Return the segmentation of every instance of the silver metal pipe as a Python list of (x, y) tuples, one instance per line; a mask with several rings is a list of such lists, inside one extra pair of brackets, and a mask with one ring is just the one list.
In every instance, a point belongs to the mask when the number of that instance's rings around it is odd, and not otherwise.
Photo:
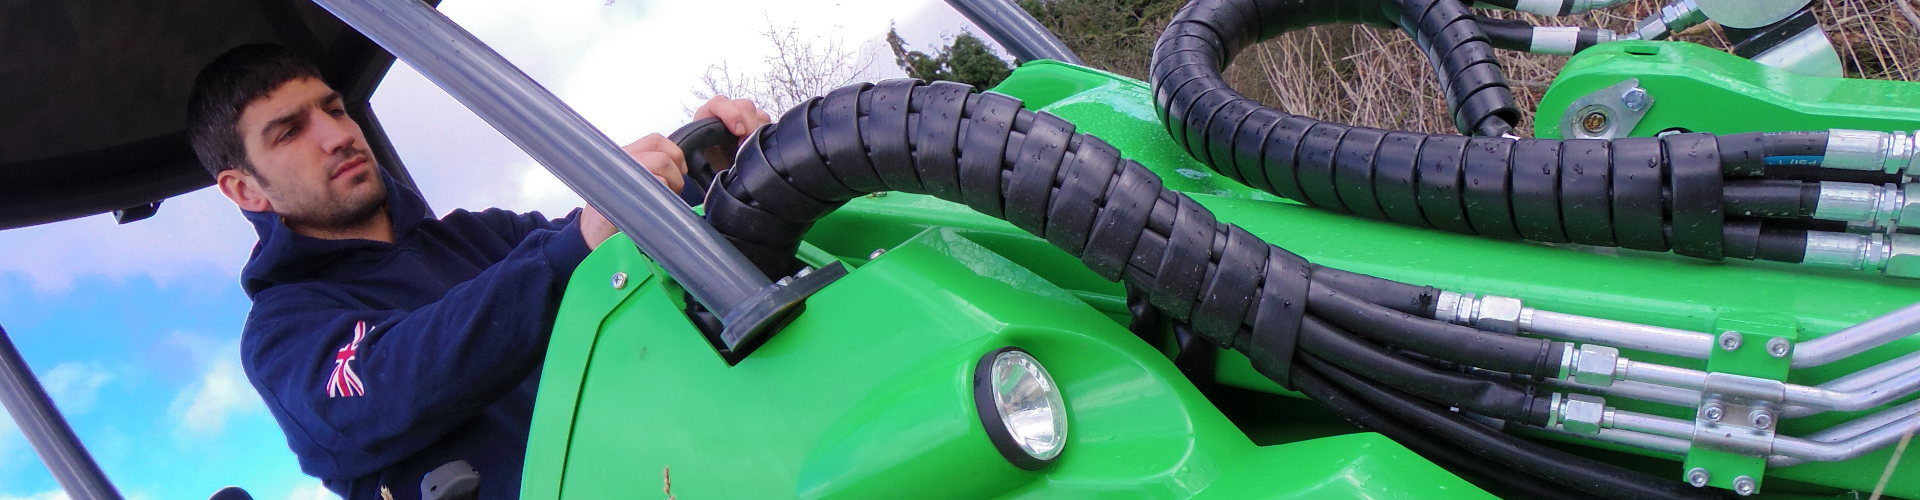
[(1606, 418), (1602, 423), (1602, 427), (1640, 432), (1680, 439), (1690, 440), (1693, 433), (1693, 422), (1653, 415), (1627, 411), (1609, 410)]
[[(1812, 461), (1832, 462), (1850, 460), (1884, 447), (1900, 439), (1902, 435), (1920, 428), (1920, 409), (1910, 408), (1918, 405), (1909, 403), (1860, 420), (1831, 428), (1828, 433), (1816, 435), (1833, 441), (1828, 441), (1781, 435), (1774, 438), (1771, 444), (1772, 454), (1768, 465), (1790, 465)], [(1602, 425), (1606, 427), (1690, 440), (1693, 430), (1693, 422), (1667, 417), (1610, 409)], [(1881, 424), (1866, 430), (1860, 430), (1874, 423)]]
[[(1897, 441), (1907, 433), (1920, 431), (1920, 415), (1910, 415), (1904, 418), (1868, 431), (1854, 437), (1833, 442), (1823, 442), (1791, 437), (1777, 438), (1773, 445), (1773, 456), (1786, 460), (1817, 461), (1829, 462), (1851, 460), (1885, 447)], [(1768, 465), (1775, 465), (1774, 457), (1770, 457)]]
[(1794, 384), (1786, 384), (1784, 403), (1817, 408), (1833, 411), (1858, 411), (1882, 405), (1910, 394), (1920, 387), (1920, 368), (1879, 381), (1860, 389), (1849, 391), (1837, 391), (1821, 387), (1811, 387)]
[(1632, 381), (1616, 381), (1612, 385), (1604, 387), (1588, 385), (1565, 379), (1543, 379), (1543, 384), (1553, 388), (1647, 401), (1691, 408), (1698, 405), (1700, 398), (1700, 391), (1662, 385)]
[(1604, 344), (1620, 348), (1673, 355), (1704, 360), (1714, 347), (1715, 338), (1711, 334), (1619, 321), (1526, 308), (1520, 318), (1520, 331), (1566, 340)]
[[(1872, 432), (1886, 428), (1893, 424), (1910, 419), (1920, 414), (1920, 400), (1902, 404), (1886, 410), (1845, 422), (1804, 437), (1804, 439), (1815, 442), (1830, 443), (1845, 441)], [(1769, 466), (1782, 467), (1806, 463), (1807, 459), (1779, 456), (1769, 458)], [(1889, 431), (1897, 438), (1901, 427), (1895, 426)], [(1880, 439), (1878, 436), (1869, 439)]]
[(700, 302), (719, 317), (726, 318), (733, 308), (768, 285), (769, 281), (738, 251), (614, 143), (561, 101), (469, 33), (426, 4), (416, 0), (314, 0), (321, 6), (413, 67), (523, 149), (631, 237), (648, 256), (658, 262)]
[(1686, 440), (1621, 429), (1602, 429), (1596, 434), (1588, 435), (1558, 427), (1541, 427), (1509, 423), (1526, 429), (1553, 433), (1581, 439), (1592, 440), (1635, 447), (1672, 455), (1683, 455), (1690, 449), (1690, 443)]
[(1688, 389), (1698, 390), (1705, 387), (1707, 372), (1652, 363), (1634, 361), (1623, 358), (1618, 361), (1619, 365), (1617, 372), (1619, 379), (1643, 382)]
[(1920, 331), (1920, 303), (1915, 303), (1833, 333), (1801, 343), (1796, 347), (1792, 355), (1791, 367), (1795, 369), (1824, 365), (1877, 347)]

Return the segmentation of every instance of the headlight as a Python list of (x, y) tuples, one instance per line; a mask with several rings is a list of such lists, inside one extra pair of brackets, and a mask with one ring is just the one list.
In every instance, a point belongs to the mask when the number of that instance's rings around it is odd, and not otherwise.
[(984, 427), (995, 447), (1013, 464), (1027, 470), (1037, 470), (1049, 464), (1058, 457), (1066, 441), (1067, 423), (1064, 401), (1057, 387), (1043, 366), (1026, 351), (1013, 347), (1005, 347), (989, 353), (978, 362), (974, 378), (974, 389), (976, 406)]

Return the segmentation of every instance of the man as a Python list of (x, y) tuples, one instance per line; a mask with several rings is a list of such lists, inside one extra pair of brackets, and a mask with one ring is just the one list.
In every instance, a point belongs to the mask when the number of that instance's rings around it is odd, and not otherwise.
[[(328, 488), (348, 498), (414, 497), (425, 473), (455, 461), (466, 461), (480, 474), (483, 499), (516, 496), (540, 366), (561, 293), (576, 264), (617, 230), (590, 206), (558, 219), (491, 209), (476, 213), (459, 209), (438, 220), (427, 213), (419, 194), (399, 186), (374, 162), (362, 131), (311, 64), (279, 46), (249, 44), (226, 53), (201, 72), (189, 100), (189, 135), (199, 159), (215, 176), (218, 189), (240, 208), (261, 237), (242, 273), (242, 285), (254, 303), (242, 336), (243, 367), (288, 438), (304, 472), (321, 478)], [(623, 148), (663, 183), (678, 191), (686, 168), (680, 150), (656, 133)], [(771, 121), (750, 102), (720, 97), (697, 110), (695, 117), (718, 116), (737, 134)]]

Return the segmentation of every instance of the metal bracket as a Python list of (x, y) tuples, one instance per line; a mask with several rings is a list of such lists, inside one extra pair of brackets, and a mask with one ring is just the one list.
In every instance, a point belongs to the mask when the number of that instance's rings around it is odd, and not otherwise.
[(1772, 354), (1784, 344), (1787, 352), (1799, 334), (1798, 320), (1774, 313), (1727, 312), (1720, 315), (1714, 326), (1721, 331), (1708, 358), (1707, 375), (1695, 417), (1691, 448), (1685, 457), (1684, 475), (1693, 485), (1725, 488), (1742, 495), (1759, 493), (1776, 435), (1791, 356)]
[(1641, 87), (1638, 78), (1630, 78), (1579, 98), (1570, 104), (1560, 120), (1560, 136), (1567, 138), (1611, 139), (1629, 135), (1654, 104), (1654, 97)]

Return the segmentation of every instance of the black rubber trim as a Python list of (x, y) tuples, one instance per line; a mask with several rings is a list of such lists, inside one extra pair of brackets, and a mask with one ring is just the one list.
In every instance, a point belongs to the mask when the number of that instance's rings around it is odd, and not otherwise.
[(1357, 127), (1349, 130), (1342, 138), (1334, 157), (1334, 188), (1344, 207), (1359, 215), (1375, 218), (1386, 218), (1385, 214), (1375, 195), (1374, 169), (1377, 162), (1376, 156), (1386, 131), (1371, 128)]
[(1560, 141), (1521, 138), (1514, 144), (1512, 166), (1512, 210), (1517, 228), (1522, 238), (1538, 241), (1563, 243), (1569, 241), (1562, 223), (1559, 203), (1560, 195)]
[(1712, 136), (1705, 134), (1673, 134), (1662, 138), (1671, 164), (1672, 214), (1672, 245), (1675, 252), (1683, 255), (1712, 260), (1723, 259), (1722, 239), (1724, 218), (1722, 197), (1723, 183), (1717, 145)]
[(1472, 233), (1472, 228), (1468, 222), (1462, 199), (1462, 163), (1469, 138), (1458, 136), (1431, 136), (1423, 143), (1418, 160), (1419, 206), (1427, 221), (1437, 228), (1462, 233)]
[(1465, 183), (1464, 203), (1469, 223), (1474, 233), (1499, 238), (1520, 238), (1515, 223), (1511, 203), (1510, 177), (1513, 139), (1490, 137), (1476, 137), (1470, 139), (1466, 151), (1463, 172)]
[(1394, 131), (1386, 134), (1382, 140), (1374, 169), (1374, 188), (1380, 208), (1388, 219), (1405, 224), (1423, 227), (1433, 226), (1422, 212), (1419, 203), (1418, 160), (1421, 147), (1428, 136), (1409, 132)]
[(1609, 141), (1586, 139), (1563, 141), (1562, 156), (1560, 214), (1569, 239), (1574, 243), (1603, 246), (1613, 246), (1615, 242), (1610, 211), (1611, 203), (1611, 150)]
[(1664, 232), (1667, 218), (1663, 191), (1667, 181), (1664, 177), (1667, 167), (1661, 139), (1652, 138), (1622, 138), (1612, 141), (1612, 222), (1615, 242), (1622, 247), (1652, 251), (1665, 251), (1670, 248)]

